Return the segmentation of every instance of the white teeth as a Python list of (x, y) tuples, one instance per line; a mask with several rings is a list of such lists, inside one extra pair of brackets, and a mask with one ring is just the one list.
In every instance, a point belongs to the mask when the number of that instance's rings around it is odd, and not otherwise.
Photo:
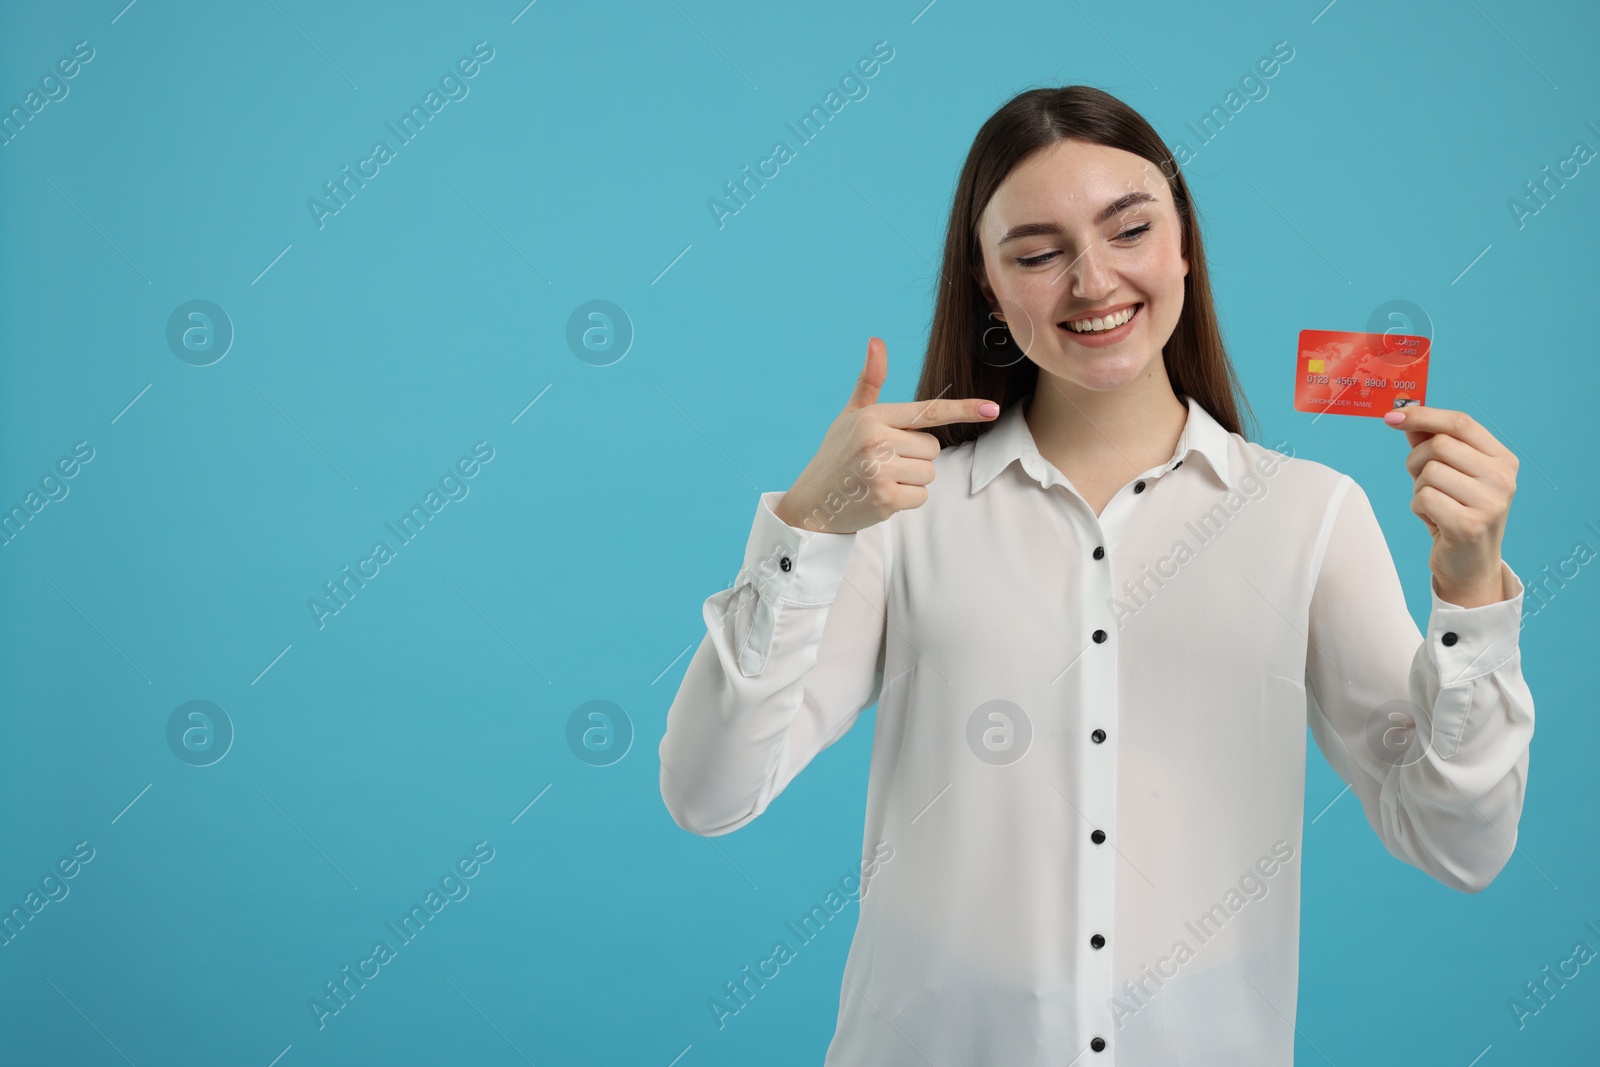
[(1067, 323), (1068, 328), (1076, 332), (1084, 333), (1091, 332), (1100, 332), (1118, 327), (1128, 321), (1134, 314), (1140, 305), (1135, 305), (1103, 318), (1097, 317), (1088, 319), (1071, 321)]

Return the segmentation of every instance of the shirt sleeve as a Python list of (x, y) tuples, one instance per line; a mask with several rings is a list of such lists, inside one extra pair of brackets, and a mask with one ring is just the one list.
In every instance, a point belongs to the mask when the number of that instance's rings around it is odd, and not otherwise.
[(784, 493), (762, 493), (741, 566), (733, 585), (708, 597), (702, 608), (707, 632), (692, 658), (668, 713), (665, 732), (659, 746), (661, 795), (679, 827), (706, 837), (727, 834), (753, 820), (820, 751), (839, 739), (879, 696), (883, 674), (886, 522), (850, 534), (821, 533), (789, 526), (772, 511)]
[(1455, 889), (1474, 894), (1487, 886), (1512, 856), (1523, 806), (1534, 717), (1532, 698), (1521, 671), (1519, 644), (1524, 585), (1507, 564), (1501, 561), (1502, 602), (1467, 608), (1444, 601), (1430, 579), (1431, 605), (1425, 640), (1410, 615), (1390, 551), (1364, 490), (1345, 475), (1336, 494), (1332, 523), (1310, 605), (1307, 666), (1308, 716), (1315, 741), (1331, 765), (1359, 798), (1367, 819), (1390, 853)]

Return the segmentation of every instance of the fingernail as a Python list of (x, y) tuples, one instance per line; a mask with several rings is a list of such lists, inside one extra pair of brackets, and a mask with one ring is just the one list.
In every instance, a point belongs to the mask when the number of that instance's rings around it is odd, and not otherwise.
[(1397, 410), (1386, 413), (1383, 417), (1384, 421), (1391, 426), (1400, 425), (1404, 420), (1407, 414), (1402, 410)]
[(979, 414), (988, 417), (992, 417), (998, 414), (999, 408), (997, 404), (993, 402), (982, 402), (978, 408)]

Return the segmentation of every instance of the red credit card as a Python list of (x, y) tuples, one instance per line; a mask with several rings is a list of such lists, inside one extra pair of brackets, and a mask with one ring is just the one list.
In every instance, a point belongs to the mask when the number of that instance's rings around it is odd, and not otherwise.
[(1431, 342), (1427, 337), (1389, 333), (1367, 333), (1315, 330), (1302, 330), (1299, 335), (1294, 402), (1297, 411), (1379, 417), (1396, 408), (1424, 404)]

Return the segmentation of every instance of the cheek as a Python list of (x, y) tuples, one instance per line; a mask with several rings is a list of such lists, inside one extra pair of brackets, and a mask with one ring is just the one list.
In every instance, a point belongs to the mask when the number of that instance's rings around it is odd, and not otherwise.
[(996, 294), (1009, 313), (1008, 317), (1025, 321), (1051, 321), (1051, 316), (1060, 296), (1060, 283), (1051, 281), (1054, 272), (1038, 272), (1007, 279), (1005, 287)]
[(1154, 292), (1182, 288), (1184, 277), (1184, 265), (1180, 250), (1175, 246), (1149, 247), (1141, 251), (1141, 255), (1127, 266), (1130, 276), (1136, 278), (1141, 286)]
[(1030, 308), (1047, 307), (1057, 299), (1060, 290), (1059, 271), (1042, 270), (1019, 278), (1013, 283), (1011, 296), (1014, 303)]

